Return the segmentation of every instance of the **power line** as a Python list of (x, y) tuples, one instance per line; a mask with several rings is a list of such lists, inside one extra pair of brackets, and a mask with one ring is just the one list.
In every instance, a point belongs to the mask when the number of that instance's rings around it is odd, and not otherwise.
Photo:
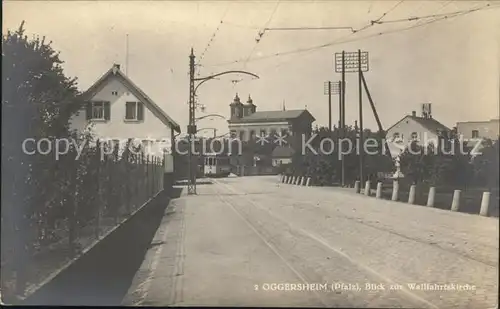
[[(221, 19), (219, 24), (210, 38), (207, 44), (198, 61), (197, 65), (200, 65), (201, 62), (208, 49), (211, 45), (211, 44), (214, 40), (220, 28), (223, 23), (223, 21), (229, 10), (231, 4), (230, 2), (227, 6), (225, 11)], [(198, 74), (199, 76), (199, 71)]]
[(355, 30), (351, 27), (283, 27), (279, 28), (266, 28), (263, 30), (268, 31), (277, 31), (292, 30), (296, 31), (297, 30), (349, 30), (353, 31)]
[[(440, 17), (422, 24), (414, 25), (408, 27), (377, 33), (363, 37), (346, 40), (346, 38), (350, 37), (353, 33), (344, 37), (338, 39), (334, 41), (323, 44), (305, 48), (301, 48), (287, 51), (283, 52), (279, 52), (272, 54), (255, 58), (245, 60), (246, 64), (248, 62), (258, 61), (276, 57), (289, 55), (292, 54), (302, 53), (317, 50), (324, 48), (341, 44), (353, 42), (366, 39), (373, 37), (392, 33), (405, 31), (429, 24), (438, 21), (457, 17), (483, 10), (488, 9), (498, 8), (500, 5), (491, 6), (490, 4), (485, 5), (485, 6), (477, 8), (461, 11), (450, 14), (444, 15)], [(240, 59), (234, 61), (216, 64), (211, 66), (220, 66), (238, 63), (243, 61)], [(357, 33), (367, 29), (369, 27), (364, 27), (354, 32)]]

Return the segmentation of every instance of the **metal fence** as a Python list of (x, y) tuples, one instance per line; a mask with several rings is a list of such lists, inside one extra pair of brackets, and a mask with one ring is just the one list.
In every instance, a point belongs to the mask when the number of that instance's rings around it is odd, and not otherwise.
[[(164, 174), (163, 159), (146, 155), (141, 151), (125, 151), (119, 155), (118, 149), (110, 154), (102, 152), (103, 148), (99, 143), (77, 157), (76, 149), (71, 149), (68, 154), (58, 161), (40, 157), (30, 157), (29, 161), (32, 166), (31, 172), (20, 180), (13, 179), (12, 183), (2, 183), (2, 191), (8, 193), (8, 198), (2, 198), (2, 218), (1, 293), (5, 299), (12, 297), (18, 298), (28, 294), (55, 270), (61, 267), (79, 256), (132, 215), (150, 200), (163, 190)], [(31, 193), (26, 196), (22, 193)]]

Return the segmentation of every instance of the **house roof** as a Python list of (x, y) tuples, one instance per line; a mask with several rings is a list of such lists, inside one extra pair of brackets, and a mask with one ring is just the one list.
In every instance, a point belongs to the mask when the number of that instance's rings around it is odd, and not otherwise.
[(297, 118), (303, 115), (308, 115), (314, 122), (315, 118), (305, 109), (303, 110), (296, 110), (274, 111), (259, 111), (247, 116), (240, 119), (233, 119), (229, 121), (232, 123), (248, 123), (256, 122), (279, 121), (283, 121), (292, 120)]
[(406, 119), (411, 119), (415, 121), (431, 132), (436, 133), (439, 131), (450, 131), (450, 129), (442, 124), (438, 121), (433, 118), (425, 118), (416, 116), (408, 115), (407, 115), (397, 122), (392, 126), (386, 130), (386, 132), (390, 130), (397, 125)]
[(83, 98), (89, 99), (96, 95), (106, 84), (109, 79), (113, 77), (117, 78), (124, 86), (142, 102), (145, 104), (148, 109), (166, 125), (171, 126), (176, 132), (180, 133), (180, 126), (170, 117), (148, 96), (134, 83), (120, 70), (119, 65), (115, 64), (98, 80), (88, 89), (83, 94)]
[(273, 150), (272, 155), (273, 158), (289, 158), (293, 156), (294, 152), (293, 148), (285, 146), (278, 146)]

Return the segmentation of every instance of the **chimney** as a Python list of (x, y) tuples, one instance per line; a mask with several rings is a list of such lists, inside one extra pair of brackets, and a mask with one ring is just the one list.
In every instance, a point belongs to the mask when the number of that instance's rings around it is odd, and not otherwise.
[(120, 69), (120, 65), (118, 64), (113, 64), (113, 73), (116, 74)]
[(416, 111), (412, 111), (412, 116), (415, 117), (416, 117)]

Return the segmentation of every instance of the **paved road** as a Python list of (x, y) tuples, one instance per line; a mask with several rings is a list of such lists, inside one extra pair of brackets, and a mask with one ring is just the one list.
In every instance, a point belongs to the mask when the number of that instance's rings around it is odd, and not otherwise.
[(299, 186), (280, 184), (276, 176), (217, 179), (214, 184), (198, 185), (198, 196), (183, 196), (172, 201), (152, 244), (123, 304), (149, 305), (279, 306), (458, 308), (493, 308), (496, 304), (498, 285), (498, 219), (477, 216), (375, 199), (355, 194), (344, 189)]

